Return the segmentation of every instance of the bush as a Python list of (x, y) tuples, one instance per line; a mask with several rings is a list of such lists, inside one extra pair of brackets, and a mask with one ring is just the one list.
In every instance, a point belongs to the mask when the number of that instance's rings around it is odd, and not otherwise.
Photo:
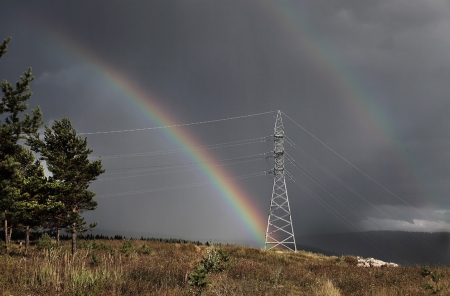
[(213, 247), (207, 250), (207, 255), (201, 259), (198, 263), (194, 270), (190, 276), (190, 284), (194, 286), (198, 286), (203, 287), (212, 283), (206, 279), (207, 275), (211, 273), (223, 271), (231, 268), (232, 264), (229, 258), (228, 254), (226, 254), (222, 248), (218, 249), (213, 246)]
[(101, 262), (101, 260), (98, 254), (99, 253), (93, 252), (91, 255), (91, 259), (89, 263), (90, 263), (91, 266), (96, 266), (100, 264)]
[(129, 256), (133, 249), (133, 245), (132, 245), (131, 241), (123, 241), (119, 251), (127, 256)]
[(433, 270), (428, 266), (424, 265), (426, 266), (422, 266), (421, 271), (421, 273), (422, 277), (427, 278), (431, 278), (432, 282), (426, 282), (423, 287), (427, 290), (431, 290), (431, 294), (437, 294), (443, 290), (444, 289), (440, 284), (439, 286), (440, 279), (441, 281), (442, 274), (437, 271), (438, 270)]
[(228, 256), (221, 247), (218, 249), (214, 247), (212, 248), (207, 250), (207, 256), (203, 258), (200, 262), (205, 268), (208, 274), (209, 273), (213, 272), (222, 271), (228, 269), (231, 267), (231, 261), (230, 261)]
[(205, 279), (207, 278), (208, 272), (207, 270), (202, 263), (199, 262), (191, 274), (189, 279), (189, 283), (193, 286), (204, 287), (211, 284), (211, 281)]
[(109, 254), (114, 255), (116, 253), (116, 249), (110, 244), (101, 243), (99, 246), (98, 250), (103, 250), (108, 252)]
[(149, 255), (153, 253), (153, 249), (148, 246), (145, 244), (144, 243), (140, 249), (139, 248), (139, 253), (146, 255)]
[(47, 250), (49, 253), (50, 251), (50, 250), (54, 248), (54, 245), (51, 238), (47, 233), (43, 233), (41, 237), (38, 240), (36, 244), (36, 248), (39, 250)]

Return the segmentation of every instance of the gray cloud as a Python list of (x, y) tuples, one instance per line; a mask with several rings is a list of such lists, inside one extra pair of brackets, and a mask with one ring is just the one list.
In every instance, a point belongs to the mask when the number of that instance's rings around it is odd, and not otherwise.
[[(37, 78), (31, 87), (34, 93), (31, 105), (41, 104), (47, 124), (66, 114), (80, 132), (130, 129), (158, 125), (146, 116), (146, 112), (96, 68), (98, 59), (119, 71), (145, 92), (150, 93), (154, 104), (163, 106), (177, 123), (201, 121), (281, 109), (336, 151), (394, 193), (421, 210), (432, 213), (430, 222), (403, 208), (402, 203), (313, 139), (285, 117), (286, 134), (298, 145), (371, 202), (388, 213), (388, 217), (376, 217), (369, 206), (309, 162), (292, 147), (285, 148), (294, 158), (338, 195), (357, 215), (330, 196), (294, 167), (288, 166), (289, 171), (357, 226), (369, 229), (365, 217), (374, 217), (383, 227), (406, 230), (447, 228), (449, 221), (443, 210), (450, 208), (447, 196), (450, 173), (448, 159), (450, 133), (448, 127), (450, 63), (449, 52), (450, 6), (447, 1), (339, 1), (280, 1), (275, 4), (262, 1), (191, 2), (171, 1), (118, 1), (112, 2), (94, 1), (89, 4), (22, 1), (0, 5), (7, 9), (0, 9), (0, 37), (13, 36), (10, 51), (0, 62), (0, 77), (14, 81), (31, 65)], [(226, 207), (213, 188), (199, 188), (167, 191), (156, 194), (107, 198), (99, 198), (99, 208), (86, 217), (100, 222), (100, 228), (163, 234), (169, 236), (212, 238), (248, 241), (249, 232), (230, 207)], [(96, 155), (128, 154), (179, 148), (164, 131), (87, 136)], [(203, 145), (219, 143), (270, 135), (273, 129), (274, 117), (266, 116), (186, 128)], [(288, 182), (296, 230), (299, 234), (351, 231), (292, 182)], [(93, 188), (100, 194), (138, 190), (202, 181), (206, 178), (201, 172), (188, 173), (95, 182)], [(111, 170), (193, 162), (185, 153), (156, 157), (139, 157), (104, 160), (105, 167)], [(271, 178), (236, 182), (246, 191), (255, 208), (265, 217), (271, 193)], [(261, 144), (209, 151), (216, 160), (271, 151), (271, 145)], [(269, 170), (271, 165), (265, 161), (225, 167), (230, 175)]]

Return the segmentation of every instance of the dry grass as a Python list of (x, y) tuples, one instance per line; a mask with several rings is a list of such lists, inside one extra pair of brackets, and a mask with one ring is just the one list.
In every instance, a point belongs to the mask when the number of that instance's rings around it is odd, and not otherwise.
[(335, 287), (330, 279), (320, 279), (317, 281), (317, 285), (313, 287), (312, 291), (314, 291), (312, 295), (319, 296), (340, 296), (341, 294), (338, 288)]
[(208, 273), (206, 279), (209, 284), (203, 287), (193, 285), (190, 276), (198, 266), (198, 262), (207, 255), (207, 247), (188, 244), (172, 244), (157, 242), (147, 242), (135, 240), (119, 241), (102, 240), (102, 241), (80, 241), (80, 250), (74, 258), (69, 253), (69, 242), (65, 242), (61, 248), (53, 249), (49, 252), (32, 249), (26, 257), (16, 247), (10, 255), (0, 255), (0, 295), (196, 295), (382, 295), (450, 295), (450, 269), (442, 267), (427, 268), (416, 266), (393, 268), (365, 268), (355, 267), (355, 257), (329, 257), (300, 251), (296, 253), (265, 251), (253, 248), (234, 246), (222, 246), (232, 264), (225, 269)]

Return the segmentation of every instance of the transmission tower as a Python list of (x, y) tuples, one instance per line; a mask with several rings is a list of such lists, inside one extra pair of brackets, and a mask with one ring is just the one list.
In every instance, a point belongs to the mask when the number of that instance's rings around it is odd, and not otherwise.
[(278, 109), (274, 130), (274, 155), (274, 178), (273, 189), (266, 233), (265, 238), (265, 249), (268, 250), (279, 247), (293, 251), (297, 251), (294, 234), (286, 184), (284, 164), (284, 129), (280, 111)]

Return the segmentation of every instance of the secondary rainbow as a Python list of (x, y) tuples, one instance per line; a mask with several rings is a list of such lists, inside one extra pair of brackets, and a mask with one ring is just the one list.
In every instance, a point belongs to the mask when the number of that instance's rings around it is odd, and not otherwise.
[(313, 66), (321, 74), (328, 85), (334, 88), (345, 105), (367, 129), (367, 132), (377, 138), (380, 143), (394, 147), (398, 156), (396, 165), (403, 168), (418, 185), (416, 189), (420, 191), (422, 196), (427, 197), (429, 202), (434, 195), (420, 181), (420, 167), (397, 139), (399, 139), (395, 129), (395, 116), (391, 115), (389, 108), (384, 108), (381, 104), (368, 89), (362, 80), (352, 73), (331, 46), (318, 34), (310, 24), (309, 16), (305, 10), (300, 10), (291, 6), (294, 2), (261, 1), (259, 7), (261, 13), (267, 15), (269, 20), (273, 20), (287, 36), (288, 44), (298, 50), (300, 55), (306, 55)]
[[(403, 161), (402, 166), (413, 166), (414, 163), (396, 140), (392, 123), (386, 110), (376, 104), (376, 100), (371, 99), (361, 82), (356, 79), (339, 60), (333, 51), (313, 31), (298, 15), (293, 15), (294, 9), (271, 1), (256, 2), (255, 8), (260, 9), (259, 13), (266, 14), (275, 21), (290, 38), (291, 46), (296, 46), (301, 54), (307, 55), (314, 66), (324, 76), (324, 80), (333, 85), (342, 96), (349, 109), (365, 122), (369, 122), (370, 132), (386, 143), (394, 143)], [(178, 124), (160, 104), (160, 100), (143, 89), (122, 73), (103, 61), (86, 47), (70, 38), (69, 34), (56, 31), (59, 26), (45, 25), (45, 20), (39, 19), (38, 23), (54, 36), (56, 43), (65, 43), (73, 56), (86, 62), (110, 85), (122, 93), (127, 99), (135, 104), (137, 109), (156, 125), (161, 126)], [(247, 193), (234, 182), (228, 180), (231, 176), (224, 168), (212, 165), (207, 163), (214, 163), (214, 158), (206, 151), (189, 151), (186, 155), (194, 161), (206, 163), (201, 167), (207, 179), (215, 184), (218, 193), (233, 209), (257, 242), (262, 243), (267, 221), (263, 214), (256, 211), (249, 199)], [(191, 147), (202, 145), (194, 137), (181, 128), (170, 128), (166, 133), (169, 138), (180, 147)], [(408, 170), (414, 175), (416, 170)]]

